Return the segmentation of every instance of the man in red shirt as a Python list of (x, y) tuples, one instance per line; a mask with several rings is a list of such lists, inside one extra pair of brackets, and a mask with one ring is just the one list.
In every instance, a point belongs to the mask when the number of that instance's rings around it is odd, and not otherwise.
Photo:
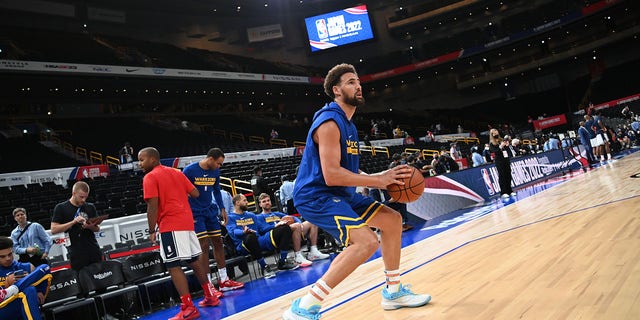
[(181, 267), (181, 261), (186, 261), (194, 271), (204, 291), (204, 299), (197, 304), (202, 307), (219, 305), (219, 300), (213, 293), (213, 287), (208, 280), (207, 271), (197, 262), (202, 252), (199, 242), (194, 231), (194, 222), (187, 195), (195, 198), (199, 196), (199, 192), (180, 170), (161, 165), (159, 152), (154, 147), (146, 147), (139, 151), (138, 158), (141, 167), (146, 174), (143, 179), (143, 195), (147, 205), (147, 215), (151, 242), (156, 243), (157, 238), (156, 225), (160, 236), (160, 251), (166, 267), (181, 298), (181, 311), (170, 320), (199, 318), (199, 312), (192, 302), (187, 279)]

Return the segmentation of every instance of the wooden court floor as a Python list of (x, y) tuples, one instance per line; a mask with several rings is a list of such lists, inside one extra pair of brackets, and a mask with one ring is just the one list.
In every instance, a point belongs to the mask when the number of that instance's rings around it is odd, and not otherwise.
[[(490, 214), (452, 228), (404, 248), (401, 267), (403, 282), (411, 284), (414, 291), (433, 295), (432, 303), (420, 308), (383, 311), (380, 305), (380, 292), (384, 280), (381, 258), (364, 264), (334, 290), (323, 306), (322, 319), (396, 319), (400, 320), (421, 319), (640, 319), (640, 177), (640, 151), (624, 157), (583, 174), (577, 174), (568, 181), (498, 209)], [(292, 300), (306, 293), (306, 287), (224, 319), (279, 319)]]

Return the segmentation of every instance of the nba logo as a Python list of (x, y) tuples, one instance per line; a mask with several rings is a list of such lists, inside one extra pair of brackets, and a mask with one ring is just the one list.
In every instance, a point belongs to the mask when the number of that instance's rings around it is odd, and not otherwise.
[(495, 194), (495, 191), (493, 187), (492, 182), (487, 169), (484, 168), (480, 170), (486, 187), (489, 194), (491, 196)]
[(317, 20), (316, 21), (316, 26), (318, 34), (319, 39), (324, 39), (328, 37), (328, 32), (325, 19), (319, 19)]

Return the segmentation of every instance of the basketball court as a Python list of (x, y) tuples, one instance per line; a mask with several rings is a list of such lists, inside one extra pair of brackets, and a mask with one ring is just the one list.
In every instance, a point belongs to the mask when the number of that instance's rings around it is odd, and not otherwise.
[[(415, 292), (432, 294), (433, 299), (428, 305), (420, 308), (383, 311), (380, 305), (380, 291), (384, 282), (382, 262), (378, 253), (359, 268), (334, 290), (323, 305), (322, 319), (640, 319), (640, 180), (640, 152), (627, 153), (584, 173), (579, 170), (518, 190), (517, 199), (506, 201), (496, 200), (450, 213), (403, 233), (402, 282), (411, 284)], [(217, 308), (200, 308), (202, 319), (279, 319), (292, 300), (304, 294), (329, 266), (330, 260), (316, 262), (312, 267), (279, 273), (276, 278), (255, 280), (247, 283), (245, 289), (227, 293)], [(179, 311), (177, 306), (148, 315), (142, 319), (167, 319)]]

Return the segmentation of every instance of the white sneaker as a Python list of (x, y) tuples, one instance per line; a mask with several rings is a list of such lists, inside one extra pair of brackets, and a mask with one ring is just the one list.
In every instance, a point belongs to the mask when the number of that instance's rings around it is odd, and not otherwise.
[(410, 289), (410, 285), (402, 286), (404, 285), (400, 284), (400, 291), (392, 293), (388, 292), (386, 286), (382, 291), (382, 300), (381, 304), (384, 310), (393, 310), (405, 307), (418, 307), (422, 306), (426, 304), (431, 300), (431, 296), (427, 294), (417, 294), (413, 293)]
[(508, 194), (502, 194), (501, 197), (502, 199), (506, 199), (510, 197), (510, 195)]
[(301, 267), (307, 267), (313, 264), (312, 263), (312, 262), (306, 259), (300, 254), (301, 255), (296, 255), (295, 259), (295, 263), (299, 265)]
[(327, 254), (317, 251), (313, 252), (310, 251), (307, 255), (307, 259), (312, 261), (317, 260), (321, 260), (329, 258), (330, 256), (331, 255)]
[(513, 192), (509, 195), (512, 197), (516, 197), (517, 196), (516, 192)]

